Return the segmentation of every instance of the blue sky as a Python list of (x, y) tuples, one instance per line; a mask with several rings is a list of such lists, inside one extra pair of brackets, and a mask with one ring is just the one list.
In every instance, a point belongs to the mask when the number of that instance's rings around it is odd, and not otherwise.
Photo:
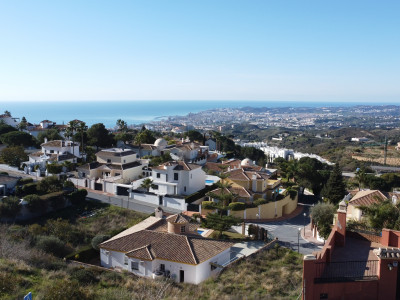
[(0, 101), (13, 100), (146, 100), (150, 99), (201, 100), (279, 100), (400, 102), (400, 1), (321, 1), (233, 1), (150, 1), (17, 1), (0, 0)]

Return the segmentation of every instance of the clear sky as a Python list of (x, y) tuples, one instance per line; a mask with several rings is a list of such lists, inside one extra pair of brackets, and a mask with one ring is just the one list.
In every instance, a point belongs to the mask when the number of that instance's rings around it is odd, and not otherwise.
[(340, 0), (313, 1), (301, 0), (222, 1), (218, 0), (186, 1), (164, 0), (118, 1), (82, 0), (76, 1), (0, 0), (0, 101), (13, 100), (109, 100), (168, 99), (183, 100), (200, 99), (231, 100), (237, 99), (260, 100), (357, 101), (400, 101), (400, 1)]

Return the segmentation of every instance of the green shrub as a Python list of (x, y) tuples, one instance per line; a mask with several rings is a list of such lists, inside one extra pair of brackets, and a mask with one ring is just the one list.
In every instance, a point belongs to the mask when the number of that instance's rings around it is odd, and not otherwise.
[(75, 299), (84, 300), (93, 298), (85, 294), (83, 290), (76, 281), (71, 281), (63, 279), (59, 279), (47, 282), (47, 285), (42, 289), (41, 293), (40, 298), (44, 300), (54, 300)]
[(31, 183), (33, 182), (33, 178), (27, 177), (25, 178), (21, 178), (18, 183), (22, 185), (26, 184)]
[(212, 201), (203, 201), (201, 204), (203, 209), (214, 209), (216, 208), (216, 204)]
[(246, 207), (245, 203), (239, 202), (233, 202), (228, 205), (228, 208), (233, 211), (240, 211), (245, 209)]
[(0, 202), (0, 216), (2, 217), (9, 218), (13, 218), (20, 212), (21, 208), (20, 202), (19, 198), (15, 197), (7, 197), (2, 199), (2, 202)]
[(73, 192), (67, 195), (68, 199), (70, 200), (73, 205), (76, 205), (83, 202), (86, 198), (87, 194), (87, 190), (85, 189), (80, 189), (78, 190)]
[(30, 183), (28, 183), (23, 185), (21, 189), (23, 194), (26, 195), (32, 194), (36, 194), (38, 192), (37, 187), (38, 183), (34, 182)]
[(257, 206), (268, 203), (268, 201), (266, 199), (260, 198), (253, 201), (253, 202), (255, 206)]
[(36, 247), (37, 248), (47, 253), (53, 254), (54, 255), (60, 257), (64, 256), (66, 250), (64, 242), (62, 241), (58, 238), (54, 236), (38, 236), (35, 243)]
[(96, 283), (99, 281), (98, 278), (97, 279), (95, 275), (90, 269), (82, 268), (81, 268), (77, 267), (79, 268), (74, 268), (70, 271), (71, 279), (78, 281), (79, 284), (82, 285), (87, 285)]
[(52, 174), (58, 174), (62, 172), (62, 166), (55, 163), (51, 163), (53, 164), (48, 164), (46, 167), (48, 172)]
[(62, 182), (55, 176), (48, 176), (50, 177), (43, 178), (38, 184), (38, 185), (37, 189), (43, 194), (47, 193), (51, 193), (56, 192), (61, 190), (63, 186), (62, 187)]
[(97, 235), (92, 239), (91, 244), (93, 248), (93, 249), (98, 250), (99, 250), (99, 249), (98, 245), (103, 242), (109, 239), (111, 237), (107, 235)]
[(27, 206), (30, 211), (34, 213), (42, 212), (44, 213), (47, 211), (48, 205), (47, 201), (43, 200), (40, 196), (35, 194), (31, 194), (24, 197), (24, 199), (27, 203)]
[(40, 196), (40, 198), (50, 204), (51, 207), (56, 210), (65, 206), (64, 192), (62, 191), (57, 191), (59, 192), (55, 192), (47, 194)]

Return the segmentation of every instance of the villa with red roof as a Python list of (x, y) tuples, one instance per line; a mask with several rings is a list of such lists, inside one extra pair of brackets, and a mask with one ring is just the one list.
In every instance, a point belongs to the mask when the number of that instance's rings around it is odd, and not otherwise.
[(99, 245), (101, 263), (103, 267), (129, 271), (139, 276), (155, 278), (169, 277), (178, 282), (197, 284), (218, 273), (226, 265), (230, 262), (230, 250), (235, 243), (204, 238), (197, 231), (198, 224), (192, 223), (189, 217), (182, 214), (178, 214), (163, 218), (156, 212), (156, 217), (150, 217), (138, 224), (124, 231)]

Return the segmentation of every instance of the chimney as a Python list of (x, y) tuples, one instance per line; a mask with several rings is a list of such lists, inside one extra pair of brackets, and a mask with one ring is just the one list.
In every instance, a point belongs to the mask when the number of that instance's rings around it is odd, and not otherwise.
[(163, 211), (161, 207), (157, 207), (155, 210), (155, 217), (157, 218), (161, 218), (159, 219), (163, 218)]

